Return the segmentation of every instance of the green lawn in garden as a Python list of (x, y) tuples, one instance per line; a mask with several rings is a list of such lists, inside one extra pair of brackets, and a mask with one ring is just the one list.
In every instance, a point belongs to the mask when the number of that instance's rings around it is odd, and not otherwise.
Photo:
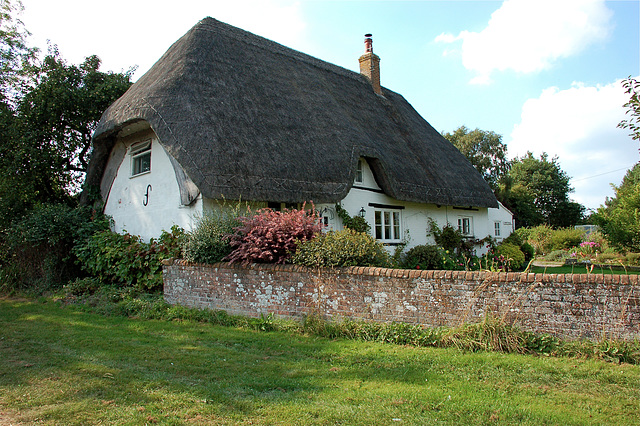
[(0, 424), (90, 425), (97, 424), (138, 425), (149, 424), (188, 425), (213, 424), (303, 425), (312, 424), (386, 425), (429, 424), (608, 424), (615, 425), (638, 424), (640, 366), (591, 360), (491, 353), (464, 353), (457, 349), (419, 348), (341, 340), (336, 341), (281, 332), (261, 332), (189, 322), (172, 322), (101, 316), (53, 303), (0, 298)]

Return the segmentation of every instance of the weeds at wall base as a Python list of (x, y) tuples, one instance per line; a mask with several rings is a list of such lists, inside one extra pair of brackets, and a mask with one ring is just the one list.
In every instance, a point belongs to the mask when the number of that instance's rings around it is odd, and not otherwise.
[(149, 294), (130, 288), (95, 286), (95, 282), (88, 279), (71, 283), (55, 296), (45, 300), (53, 300), (63, 305), (72, 305), (82, 309), (110, 316), (121, 316), (170, 321), (193, 321), (228, 327), (235, 327), (263, 332), (275, 331), (319, 336), (331, 339), (345, 339), (424, 347), (434, 347), (441, 348), (454, 347), (466, 352), (491, 351), (497, 352), (592, 359), (601, 359), (610, 362), (640, 364), (640, 340), (628, 341), (606, 338), (596, 341), (588, 340), (564, 341), (548, 334), (540, 334), (522, 330), (500, 317), (487, 315), (478, 323), (466, 323), (454, 328), (431, 328), (399, 322), (383, 323), (349, 319), (329, 320), (316, 315), (307, 316), (300, 321), (278, 318), (273, 313), (263, 314), (256, 318), (228, 314), (224, 311), (200, 310), (166, 303), (161, 294)]

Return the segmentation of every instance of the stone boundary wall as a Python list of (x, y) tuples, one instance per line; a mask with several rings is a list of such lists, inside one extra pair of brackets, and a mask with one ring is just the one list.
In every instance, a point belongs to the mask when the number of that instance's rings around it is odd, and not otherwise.
[(483, 271), (429, 271), (360, 267), (325, 269), (315, 269), (292, 265), (253, 264), (246, 266), (224, 263), (209, 265), (192, 264), (178, 260), (166, 262), (163, 271), (165, 300), (169, 303), (202, 309), (223, 310), (229, 313), (255, 317), (269, 312), (282, 317), (300, 317), (316, 313), (326, 318), (346, 318), (390, 322), (403, 322), (428, 326), (457, 326), (464, 322), (478, 322), (487, 314), (503, 317), (509, 322), (513, 321), (525, 330), (551, 334), (567, 339), (604, 337), (630, 339), (640, 338), (640, 275), (498, 273)]

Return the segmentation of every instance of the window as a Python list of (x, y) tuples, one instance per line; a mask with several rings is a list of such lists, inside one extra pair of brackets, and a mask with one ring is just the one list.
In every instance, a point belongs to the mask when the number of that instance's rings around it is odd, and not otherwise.
[(361, 159), (358, 160), (356, 172), (355, 183), (363, 183), (363, 160)]
[(499, 221), (495, 221), (497, 222), (494, 222), (494, 236), (496, 237), (500, 237), (501, 233), (501, 228), (500, 230), (501, 224)]
[(133, 144), (131, 148), (132, 167), (132, 171), (131, 175), (134, 176), (142, 174), (150, 171), (151, 153), (151, 140)]
[(400, 211), (384, 210), (375, 210), (374, 219), (375, 217), (375, 238), (382, 241), (389, 242), (399, 242), (401, 239)]
[(458, 231), (462, 233), (465, 236), (472, 236), (473, 232), (472, 225), (472, 221), (471, 217), (459, 217), (458, 220)]

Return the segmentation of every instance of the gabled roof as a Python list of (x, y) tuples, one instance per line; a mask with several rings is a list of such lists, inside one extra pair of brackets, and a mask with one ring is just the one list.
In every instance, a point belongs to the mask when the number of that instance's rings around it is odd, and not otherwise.
[(205, 18), (171, 46), (155, 65), (104, 113), (94, 135), (94, 159), (87, 178), (87, 184), (99, 182), (115, 135), (125, 126), (140, 120), (148, 122), (166, 150), (182, 167), (204, 196), (214, 198), (291, 202), (336, 202), (344, 198), (352, 186), (358, 157), (366, 157), (383, 191), (397, 200), (463, 206), (498, 207), (490, 188), (461, 153), (424, 120), (401, 95), (383, 88), (383, 96), (376, 95), (367, 79), (359, 74), (317, 59), (211, 18)]

